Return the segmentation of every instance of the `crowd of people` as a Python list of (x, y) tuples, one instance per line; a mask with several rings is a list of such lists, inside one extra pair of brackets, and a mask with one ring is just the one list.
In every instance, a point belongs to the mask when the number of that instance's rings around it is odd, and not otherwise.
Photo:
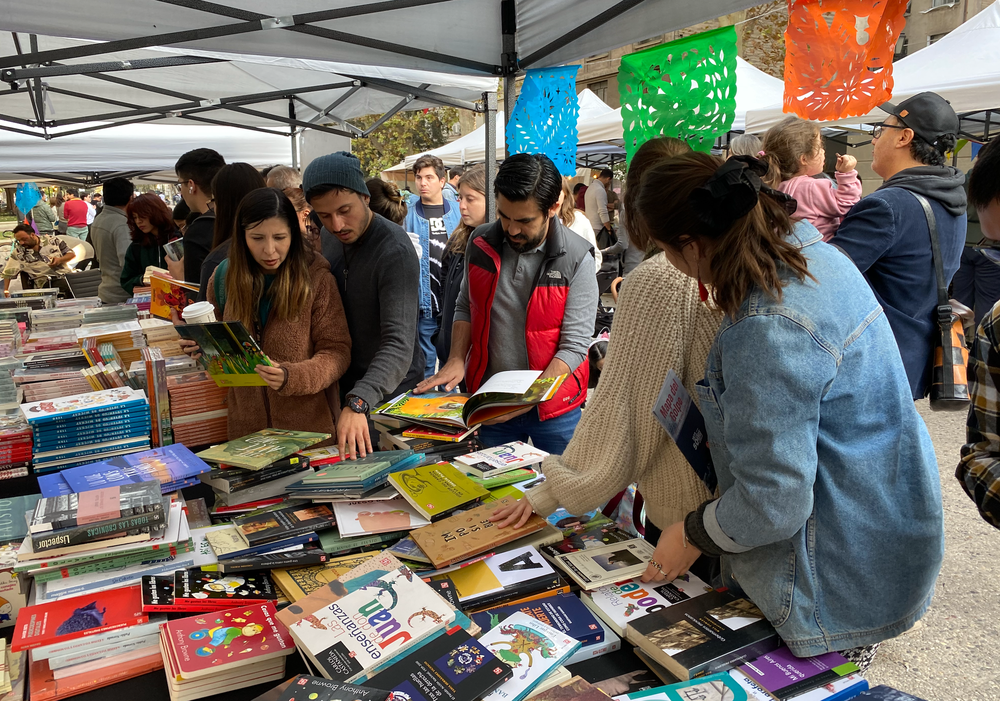
[[(175, 166), (183, 202), (171, 211), (154, 195), (133, 196), (131, 183), (118, 178), (104, 184), (104, 206), (90, 232), (103, 275), (99, 295), (106, 303), (126, 300), (149, 264), (197, 285), (220, 319), (244, 323), (273, 363), (257, 368), (267, 387), (230, 389), (230, 434), (234, 438), (269, 426), (333, 433), (343, 456), (362, 457), (373, 450), (372, 410), (401, 392), (476, 391), (496, 373), (519, 369), (566, 377), (553, 399), (483, 425), (479, 435), (488, 446), (528, 439), (553, 455), (542, 465), (546, 480), (494, 517), (501, 528), (562, 507), (575, 514), (597, 509), (634, 482), (645, 499), (645, 534), (657, 547), (643, 580), (667, 582), (687, 571), (745, 593), (760, 607), (794, 653), (805, 657), (838, 649), (865, 667), (881, 642), (910, 629), (929, 607), (944, 548), (940, 483), (933, 445), (913, 401), (927, 396), (940, 329), (935, 260), (949, 281), (958, 271), (967, 236), (965, 175), (945, 162), (956, 141), (960, 121), (948, 103), (930, 92), (884, 108), (890, 116), (873, 130), (873, 169), (884, 184), (864, 198), (854, 158), (838, 154), (833, 179), (822, 174), (827, 161), (818, 125), (790, 116), (763, 136), (733, 139), (728, 160), (691, 150), (684, 141), (662, 137), (643, 144), (631, 161), (621, 202), (610, 191), (611, 171), (574, 189), (545, 155), (514, 154), (502, 163), (491, 186), (482, 167), (446, 169), (433, 155), (419, 158), (412, 169), (418, 192), (408, 199), (391, 183), (364, 177), (357, 157), (343, 151), (316, 158), (301, 172), (283, 166), (264, 173), (205, 148), (183, 154)], [(983, 312), (970, 363), (969, 444), (963, 449), (957, 477), (988, 520), (1000, 528), (1000, 399), (993, 377), (1000, 369), (1000, 306)], [(704, 417), (719, 486), (714, 494), (697, 475), (650, 411), (670, 370), (680, 378)], [(1000, 143), (985, 146), (968, 180), (969, 196), (986, 239), (1000, 241)], [(602, 247), (605, 256), (630, 250), (610, 337), (595, 326)], [(38, 217), (38, 232), (17, 232), (25, 266), (65, 264)], [(88, 215), (71, 195), (62, 207), (69, 236)], [(183, 260), (163, 260), (163, 244), (183, 231)], [(497, 220), (486, 221), (487, 187), (496, 197)], [(592, 364), (602, 378), (590, 396)]]

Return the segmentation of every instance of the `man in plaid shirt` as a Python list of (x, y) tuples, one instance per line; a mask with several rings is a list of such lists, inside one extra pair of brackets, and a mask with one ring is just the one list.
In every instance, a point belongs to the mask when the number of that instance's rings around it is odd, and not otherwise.
[[(962, 448), (956, 475), (966, 492), (975, 502), (983, 518), (1000, 529), (1000, 301), (980, 323), (971, 350), (968, 372), (971, 401), (967, 424), (967, 442)], [(969, 201), (978, 211), (983, 234), (992, 241), (1000, 241), (1000, 139), (994, 139), (979, 152), (976, 164), (969, 176)], [(986, 249), (984, 255), (1000, 265), (1000, 248)]]

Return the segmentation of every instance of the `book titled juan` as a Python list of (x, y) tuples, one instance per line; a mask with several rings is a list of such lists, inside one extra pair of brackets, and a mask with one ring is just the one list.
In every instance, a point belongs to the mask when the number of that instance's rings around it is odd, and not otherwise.
[(409, 392), (393, 399), (378, 409), (377, 414), (432, 426), (436, 424), (461, 428), (468, 428), (549, 399), (555, 394), (567, 376), (540, 378), (541, 371), (508, 371), (496, 373), (474, 394), (441, 393), (430, 393), (415, 395)]
[(274, 604), (270, 603), (250, 605), (185, 618), (168, 622), (161, 629), (161, 635), (173, 657), (178, 680), (194, 679), (232, 668), (246, 666), (289, 654), (295, 650), (295, 645), (282, 623), (277, 619)]
[(371, 683), (391, 691), (393, 700), (429, 701), (440, 699), (451, 701), (477, 701), (513, 676), (512, 668), (459, 626), (455, 626), (444, 635), (438, 636), (380, 672)]
[(455, 620), (455, 611), (432, 589), (405, 566), (373, 578), (356, 590), (315, 610), (306, 609), (310, 596), (296, 603), (306, 611), (306, 615), (290, 625), (289, 630), (301, 650), (316, 666), (324, 677), (336, 681), (353, 682), (387, 660), (402, 653), (431, 634), (446, 627)]
[(455, 461), (470, 474), (483, 479), (493, 477), (517, 469), (527, 467), (541, 463), (549, 454), (528, 444), (518, 441), (470, 453), (456, 458)]
[(503, 497), (412, 531), (411, 537), (436, 567), (440, 569), (536, 532), (545, 527), (547, 521), (536, 514), (531, 515), (524, 525), (499, 528), (489, 519), (495, 511), (516, 501), (513, 497)]
[(736, 597), (726, 591), (714, 591), (648, 615), (629, 623), (625, 630), (625, 638), (645, 652), (679, 679), (685, 680), (731, 668), (775, 650), (780, 643), (777, 633), (758, 608), (749, 600)]
[(303, 449), (330, 438), (330, 434), (298, 431), (282, 429), (264, 429), (262, 430), (199, 452), (197, 456), (205, 461), (254, 470), (260, 470)]

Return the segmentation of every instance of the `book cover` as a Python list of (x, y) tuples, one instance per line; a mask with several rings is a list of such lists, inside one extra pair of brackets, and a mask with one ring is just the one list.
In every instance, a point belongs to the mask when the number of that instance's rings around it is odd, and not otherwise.
[(548, 581), (556, 576), (555, 569), (531, 546), (515, 549), (505, 553), (488, 557), (450, 572), (446, 575), (434, 575), (432, 579), (446, 576), (452, 580), (465, 607), (474, 606), (480, 601), (495, 594), (509, 594), (518, 592), (534, 583)]
[(402, 567), (378, 577), (370, 579), (357, 590), (326, 606), (309, 612), (306, 617), (294, 622), (289, 629), (297, 644), (318, 666), (324, 677), (336, 681), (352, 682), (385, 660), (396, 656), (430, 634), (445, 627), (455, 619), (455, 611), (407, 568)]
[(348, 537), (405, 530), (427, 526), (430, 522), (418, 513), (402, 496), (389, 500), (375, 501), (337, 502), (333, 504), (336, 521), (341, 536)]
[(473, 482), (455, 467), (449, 463), (438, 463), (392, 473), (388, 477), (388, 482), (426, 519), (433, 521), (461, 506), (478, 500), (488, 495), (489, 491)]
[(718, 673), (701, 677), (695, 680), (680, 682), (645, 690), (632, 692), (614, 697), (618, 701), (689, 701), (693, 699), (699, 699), (703, 701), (747, 701), (748, 697), (747, 693), (727, 673)]
[(470, 477), (474, 482), (490, 490), (500, 487), (511, 485), (533, 479), (537, 477), (537, 473), (531, 468), (518, 468), (507, 472), (503, 473), (494, 477), (486, 478)]
[(485, 631), (494, 628), (515, 613), (520, 612), (531, 616), (577, 640), (584, 646), (597, 644), (604, 640), (604, 630), (590, 610), (574, 594), (559, 594), (529, 602), (490, 608), (480, 612), (471, 614), (471, 618)]
[(655, 547), (643, 538), (634, 538), (629, 540), (583, 550), (573, 553), (561, 553), (554, 556), (553, 561), (585, 590), (595, 589), (609, 583), (639, 576), (645, 571), (648, 562), (653, 556)]
[(466, 631), (456, 626), (446, 633), (435, 638), (425, 645), (400, 659), (378, 674), (371, 683), (391, 691), (393, 701), (405, 699), (409, 701), (435, 701), (442, 698), (451, 701), (477, 701), (513, 676), (511, 668)]
[(50, 669), (47, 660), (32, 660), (29, 665), (28, 682), (29, 693), (31, 701), (57, 701), (107, 686), (161, 669), (164, 665), (159, 651), (154, 648), (149, 655), (100, 670), (80, 673), (66, 677), (56, 678), (54, 671)]
[(267, 386), (264, 381), (254, 368), (258, 365), (272, 365), (255, 340), (240, 321), (180, 325), (175, 327), (180, 337), (197, 343), (201, 351), (199, 362), (219, 387), (254, 386)]
[(171, 321), (171, 310), (179, 315), (188, 305), (198, 300), (199, 285), (163, 277), (154, 274), (150, 276), (151, 299), (149, 312), (152, 316)]
[(173, 660), (177, 668), (177, 679), (192, 679), (234, 668), (258, 663), (292, 653), (295, 648), (287, 629), (277, 620), (274, 604), (269, 602), (264, 604), (248, 605), (167, 622), (161, 631), (173, 653)]
[(26, 604), (26, 597), (22, 590), (22, 583), (15, 575), (12, 568), (13, 563), (16, 559), (16, 550), (7, 546), (0, 546), (0, 629), (14, 626), (20, 611)]
[(708, 436), (703, 416), (674, 371), (669, 370), (652, 410), (655, 418), (671, 437), (692, 468), (710, 492), (714, 493), (717, 487), (717, 478), (707, 440)]
[(177, 610), (174, 606), (174, 582), (173, 577), (165, 576), (143, 576), (141, 583), (142, 609), (144, 613), (157, 612), (168, 612)]
[(25, 650), (83, 637), (146, 622), (148, 618), (142, 611), (141, 586), (130, 586), (93, 594), (87, 594), (58, 601), (24, 607), (20, 612), (15, 627), (11, 646), (14, 651)]
[(33, 426), (46, 424), (68, 418), (83, 418), (116, 409), (123, 409), (134, 406), (144, 406), (147, 402), (145, 392), (125, 387), (104, 390), (36, 402), (21, 404), (21, 410), (29, 423)]
[(514, 469), (529, 467), (542, 462), (549, 454), (526, 443), (517, 441), (499, 446), (478, 451), (461, 456), (455, 459), (457, 463), (466, 468), (469, 474), (482, 478), (494, 477)]
[[(845, 676), (795, 697), (795, 701), (846, 701), (857, 698), (863, 692), (869, 690), (869, 683), (858, 673)], [(737, 670), (730, 670), (728, 674), (747, 694), (748, 699), (755, 701), (768, 701), (773, 698), (764, 689)], [(911, 696), (905, 696), (901, 698), (894, 698), (893, 701), (924, 701)]]
[(242, 540), (250, 547), (285, 539), (306, 533), (321, 531), (332, 528), (336, 523), (332, 510), (328, 506), (321, 504), (295, 506), (266, 513), (235, 518), (233, 523)]
[(785, 701), (840, 678), (860, 671), (856, 665), (837, 652), (806, 658), (795, 657), (786, 646), (781, 647), (739, 667), (739, 671), (745, 675), (779, 701)]
[(250, 573), (235, 575), (197, 569), (177, 570), (174, 575), (174, 602), (190, 601), (212, 603), (217, 603), (224, 607), (241, 605), (245, 602), (264, 603), (277, 600), (277, 593), (271, 578), (265, 573)]
[(496, 510), (517, 501), (512, 497), (505, 497), (443, 519), (432, 524), (412, 531), (410, 536), (436, 567), (441, 568), (467, 559), (540, 530), (545, 526), (546, 520), (534, 513), (523, 526), (500, 529), (489, 519)]
[(105, 488), (38, 500), (29, 528), (31, 534), (46, 533), (59, 530), (109, 521), (123, 517), (163, 510), (163, 501), (158, 482), (149, 481)]
[(676, 604), (715, 590), (690, 572), (674, 580), (657, 585), (650, 583), (643, 583), (637, 578), (628, 581), (611, 584), (581, 594), (581, 600), (618, 633), (622, 635), (627, 624), (644, 616)]
[(547, 690), (536, 693), (531, 698), (535, 701), (607, 701), (611, 698), (602, 691), (578, 676), (559, 684)]
[(306, 546), (299, 549), (282, 552), (268, 553), (242, 558), (236, 558), (219, 561), (216, 566), (219, 572), (224, 573), (245, 572), (278, 568), (295, 568), (325, 563), (329, 561), (330, 556), (320, 548)]
[(42, 498), (40, 494), (17, 496), (0, 499), (0, 543), (17, 542), (23, 541), (24, 537), (28, 534), (28, 523), (26, 517), (27, 512), (33, 513), (38, 501)]
[(301, 674), (295, 676), (269, 691), (257, 697), (252, 701), (387, 701), (391, 695), (389, 691), (384, 691), (378, 688), (335, 682), (315, 676)]
[(182, 444), (175, 444), (118, 456), (107, 460), (62, 471), (61, 474), (74, 492), (83, 492), (121, 484), (154, 480), (159, 482), (164, 493), (171, 491), (170, 487), (178, 482), (196, 477), (211, 470), (210, 466)]
[(600, 524), (593, 526), (587, 524), (580, 530), (575, 530), (559, 543), (547, 546), (540, 549), (543, 555), (550, 559), (562, 554), (567, 554), (600, 547), (607, 545), (624, 542), (634, 537), (611, 524)]
[(31, 535), (31, 543), (34, 553), (42, 555), (49, 553), (63, 552), (76, 547), (131, 538), (148, 540), (165, 527), (167, 516), (162, 507), (158, 510), (146, 512), (101, 522), (39, 533)]
[(433, 428), (424, 426), (414, 425), (400, 431), (400, 435), (404, 438), (410, 438), (448, 443), (454, 443), (462, 441), (474, 432), (474, 429), (469, 429), (461, 428), (453, 429), (442, 427), (437, 427)]
[(200, 480), (214, 488), (218, 492), (227, 493), (233, 493), (267, 483), (287, 476), (304, 473), (309, 471), (310, 463), (308, 457), (293, 455), (278, 461), (264, 469), (257, 471), (240, 468), (215, 468), (200, 475)]
[(273, 463), (317, 443), (330, 438), (330, 434), (305, 432), (282, 429), (265, 429), (234, 440), (218, 445), (197, 453), (198, 457), (206, 461), (255, 470), (263, 469)]
[(643, 650), (678, 678), (684, 680), (725, 670), (761, 656), (777, 648), (780, 643), (776, 631), (752, 602), (722, 591), (714, 591), (648, 615), (629, 623), (625, 630), (626, 639)]
[(332, 485), (341, 483), (356, 484), (364, 483), (375, 477), (388, 468), (414, 455), (412, 450), (400, 450), (398, 451), (379, 451), (369, 454), (364, 457), (349, 461), (340, 461), (328, 464), (314, 473), (305, 477), (303, 483), (307, 485)]
[(539, 682), (579, 648), (580, 642), (524, 613), (515, 613), (500, 625), (484, 633), (478, 641), (514, 671), (513, 677), (489, 694), (483, 696), (483, 701), (518, 701), (526, 697)]
[(322, 550), (332, 556), (340, 554), (348, 554), (352, 551), (357, 550), (369, 549), (390, 543), (404, 536), (406, 531), (393, 532), (350, 537), (345, 537), (340, 534), (338, 529), (334, 528), (319, 532), (320, 544)]
[[(296, 602), (318, 590), (328, 587), (339, 578), (373, 559), (378, 551), (374, 551), (333, 558), (321, 565), (291, 568), (280, 568), (273, 570), (272, 575), (277, 585), (290, 601)], [(315, 605), (319, 606), (318, 599)]]

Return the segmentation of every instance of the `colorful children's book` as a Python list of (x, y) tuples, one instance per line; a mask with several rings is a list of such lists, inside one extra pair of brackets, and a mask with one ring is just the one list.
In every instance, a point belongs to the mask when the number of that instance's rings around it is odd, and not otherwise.
[(148, 406), (145, 392), (127, 387), (115, 388), (53, 399), (22, 404), (20, 409), (31, 426), (46, 426), (62, 419), (83, 419), (116, 410), (124, 410), (133, 407)]
[(628, 641), (641, 649), (678, 679), (685, 680), (728, 669), (737, 661), (756, 658), (776, 649), (780, 643), (777, 633), (761, 612), (752, 602), (723, 591), (715, 591), (647, 615), (628, 624), (624, 634)]
[(181, 338), (194, 341), (199, 346), (201, 353), (199, 362), (219, 387), (252, 386), (266, 386), (266, 381), (254, 370), (257, 365), (269, 366), (271, 363), (258, 344), (240, 321), (179, 325), (175, 327)]
[(593, 611), (619, 635), (624, 635), (624, 629), (629, 623), (646, 615), (715, 590), (690, 572), (672, 581), (656, 585), (649, 583), (643, 583), (637, 578), (627, 581), (607, 585), (591, 591), (581, 592), (581, 601)]
[(409, 392), (395, 398), (379, 408), (377, 414), (431, 426), (442, 425), (457, 428), (472, 428), (482, 423), (550, 399), (557, 391), (567, 376), (540, 378), (541, 371), (508, 371), (494, 374), (475, 394), (441, 393), (428, 393), (417, 395)]
[(69, 598), (63, 600), (24, 607), (20, 612), (15, 626), (11, 647), (15, 651), (36, 648), (146, 622), (149, 618), (142, 611), (141, 586), (132, 586)]
[(161, 637), (171, 653), (172, 661), (176, 667), (177, 679), (189, 680), (218, 673), (232, 668), (258, 664), (293, 653), (295, 646), (284, 625), (277, 620), (274, 603), (248, 605), (207, 614), (202, 614), (168, 622), (161, 629)]
[(815, 657), (801, 658), (795, 657), (786, 646), (783, 646), (739, 667), (739, 671), (765, 690), (777, 701), (785, 701), (841, 678), (860, 671), (858, 667), (836, 651)]
[(529, 695), (544, 677), (560, 665), (580, 647), (580, 642), (524, 613), (515, 613), (498, 626), (484, 633), (479, 640), (480, 644), (498, 657), (514, 671), (514, 677), (483, 697), (483, 701), (519, 701)]
[(294, 604), (279, 612), (279, 619), (288, 627), (307, 615), (306, 611), (317, 610), (338, 600), (352, 589), (345, 582), (356, 580), (361, 584), (365, 584), (370, 573), (386, 574), (403, 566), (397, 559), (385, 553), (369, 552), (335, 559), (323, 566), (274, 571), (275, 582)]
[(168, 278), (153, 274), (150, 278), (151, 298), (150, 315), (171, 321), (171, 311), (175, 311), (178, 316), (190, 304), (198, 300), (199, 290), (199, 285)]
[(317, 443), (330, 438), (330, 434), (306, 432), (282, 429), (264, 429), (238, 439), (214, 446), (197, 454), (198, 457), (206, 461), (254, 470), (260, 470), (279, 460)]
[(422, 516), (401, 496), (390, 500), (377, 501), (337, 502), (333, 504), (336, 521), (341, 536), (349, 537), (378, 533), (400, 531), (427, 526), (431, 523)]
[(307, 607), (309, 596), (296, 604), (307, 614), (290, 625), (289, 630), (300, 649), (325, 677), (334, 681), (353, 682), (375, 667), (402, 653), (431, 634), (448, 626), (455, 618), (455, 612), (445, 601), (407, 568), (402, 567), (366, 581), (363, 586), (332, 603), (313, 610)]
[(513, 497), (504, 497), (454, 515), (413, 531), (411, 537), (437, 568), (443, 568), (456, 562), (460, 562), (543, 529), (546, 521), (536, 514), (532, 515), (523, 526), (499, 529), (489, 518), (495, 511), (516, 501)]
[(277, 593), (271, 578), (264, 572), (235, 575), (196, 569), (185, 569), (174, 572), (174, 603), (206, 603), (216, 604), (218, 608), (226, 608), (246, 604), (258, 604), (277, 601)]
[(481, 478), (488, 478), (497, 476), (510, 471), (538, 464), (548, 457), (548, 453), (523, 442), (518, 441), (470, 453), (456, 458), (455, 462), (461, 466), (468, 474)]
[(495, 627), (517, 612), (525, 613), (543, 622), (580, 641), (582, 646), (593, 645), (604, 641), (604, 630), (592, 612), (574, 594), (559, 594), (527, 602), (495, 607), (471, 614), (471, 618), (485, 631)]
[(450, 701), (477, 701), (513, 676), (510, 666), (461, 628), (456, 626), (443, 635), (439, 636), (394, 663), (375, 677), (370, 683), (392, 691), (392, 699), (428, 700), (443, 699)]
[(476, 484), (450, 463), (438, 463), (392, 473), (388, 477), (388, 483), (397, 489), (402, 497), (424, 518), (433, 521), (460, 507), (483, 498), (490, 493), (487, 489)]
[(643, 538), (636, 538), (625, 541), (613, 543), (572, 553), (559, 553), (551, 559), (585, 590), (595, 589), (610, 583), (639, 576), (647, 569), (647, 563), (653, 556), (655, 547)]

